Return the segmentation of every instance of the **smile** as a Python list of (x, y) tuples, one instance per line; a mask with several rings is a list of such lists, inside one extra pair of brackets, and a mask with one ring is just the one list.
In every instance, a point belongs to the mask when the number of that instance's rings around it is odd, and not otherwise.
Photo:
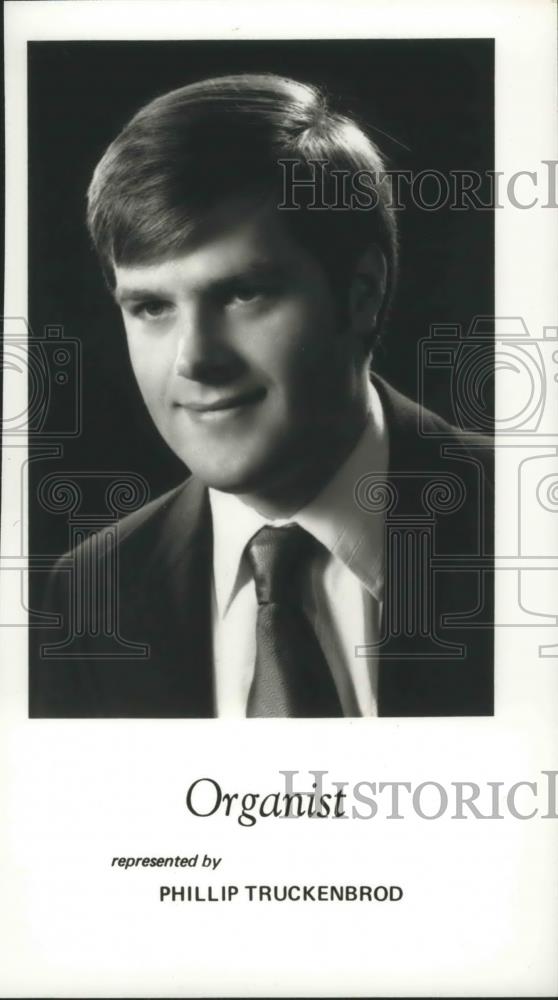
[(185, 404), (178, 404), (197, 417), (210, 417), (213, 415), (225, 414), (254, 404), (262, 400), (265, 395), (265, 389), (258, 389), (233, 396), (219, 398), (205, 402), (189, 402)]

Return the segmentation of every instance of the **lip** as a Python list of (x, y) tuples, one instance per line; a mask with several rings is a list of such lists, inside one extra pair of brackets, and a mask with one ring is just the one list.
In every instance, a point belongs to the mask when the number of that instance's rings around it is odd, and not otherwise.
[(197, 415), (209, 414), (238, 409), (245, 406), (254, 404), (260, 401), (265, 396), (265, 390), (261, 388), (248, 391), (232, 396), (222, 397), (208, 401), (192, 401), (182, 404), (176, 404)]

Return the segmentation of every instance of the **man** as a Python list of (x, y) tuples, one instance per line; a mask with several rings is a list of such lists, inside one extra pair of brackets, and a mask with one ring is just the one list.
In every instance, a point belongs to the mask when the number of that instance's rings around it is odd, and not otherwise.
[[(192, 473), (186, 483), (90, 539), (59, 563), (51, 582), (47, 608), (59, 615), (64, 637), (50, 629), (43, 637), (43, 656), (31, 676), (31, 714), (63, 716), (273, 717), (477, 714), (492, 712), (490, 594), (481, 565), (490, 548), (489, 448), (407, 401), (369, 370), (390, 301), (397, 269), (396, 228), (381, 158), (374, 144), (353, 121), (332, 111), (318, 89), (277, 77), (244, 75), (203, 81), (158, 98), (138, 113), (109, 147), (95, 171), (88, 195), (88, 224), (106, 279), (122, 314), (133, 369), (148, 410), (161, 435)], [(369, 195), (339, 202), (340, 177), (353, 178)], [(434, 556), (442, 558), (442, 570), (435, 573)]]

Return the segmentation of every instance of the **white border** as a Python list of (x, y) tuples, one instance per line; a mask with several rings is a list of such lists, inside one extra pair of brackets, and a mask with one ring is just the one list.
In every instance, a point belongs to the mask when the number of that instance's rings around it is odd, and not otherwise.
[[(25, 626), (1, 630), (0, 707), (0, 803), (12, 820), (0, 835), (0, 858), (6, 889), (0, 912), (0, 939), (12, 943), (0, 974), (1, 995), (69, 996), (302, 995), (541, 995), (557, 991), (558, 967), (554, 946), (558, 927), (556, 828), (553, 823), (429, 824), (410, 820), (398, 828), (362, 823), (315, 829), (299, 824), (245, 830), (228, 822), (193, 822), (183, 811), (183, 789), (199, 773), (216, 774), (229, 789), (275, 789), (278, 769), (328, 768), (338, 780), (503, 780), (536, 779), (540, 769), (557, 767), (558, 660), (538, 658), (538, 644), (556, 642), (556, 628), (497, 630), (496, 719), (355, 720), (344, 728), (342, 746), (330, 722), (289, 726), (287, 747), (282, 726), (195, 722), (136, 721), (39, 722), (27, 720)], [(341, 37), (496, 37), (496, 168), (508, 176), (517, 170), (538, 170), (543, 159), (557, 158), (555, 6), (545, 0), (419, 4), (415, 2), (286, 4), (125, 0), (7, 4), (5, 42), (7, 159), (5, 315), (26, 316), (26, 40)], [(406, 885), (406, 903), (397, 911), (318, 909), (161, 909), (153, 894), (156, 884), (141, 876), (116, 878), (105, 862), (114, 853), (185, 853), (192, 848), (225, 855), (223, 881), (364, 881), (387, 877)], [(496, 315), (523, 315), (531, 332), (557, 324), (555, 292), (558, 240), (555, 211), (516, 211), (510, 207), (496, 213)], [(22, 450), (6, 447), (3, 455), (1, 621), (14, 621), (21, 603), (8, 562), (21, 558)], [(516, 504), (512, 502), (517, 463), (510, 448), (499, 459), (497, 509), (499, 554), (510, 557), (517, 539)], [(526, 589), (530, 606), (552, 609), (557, 576), (540, 559)], [(25, 405), (23, 380), (6, 382), (6, 412), (21, 412)], [(549, 394), (543, 430), (552, 435), (558, 427), (558, 400)], [(516, 595), (499, 586), (499, 611), (515, 606)], [(550, 555), (558, 556), (556, 530), (543, 540)], [(539, 510), (527, 507), (526, 526), (535, 528)], [(557, 442), (545, 437), (551, 460)]]

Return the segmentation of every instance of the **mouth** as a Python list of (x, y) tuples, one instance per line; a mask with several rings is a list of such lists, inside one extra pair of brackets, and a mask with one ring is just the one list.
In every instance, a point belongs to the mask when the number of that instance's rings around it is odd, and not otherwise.
[(266, 394), (265, 389), (260, 388), (233, 395), (220, 397), (206, 401), (193, 401), (183, 404), (175, 404), (197, 417), (202, 417), (229, 413), (231, 411), (236, 411), (254, 405), (262, 400)]

